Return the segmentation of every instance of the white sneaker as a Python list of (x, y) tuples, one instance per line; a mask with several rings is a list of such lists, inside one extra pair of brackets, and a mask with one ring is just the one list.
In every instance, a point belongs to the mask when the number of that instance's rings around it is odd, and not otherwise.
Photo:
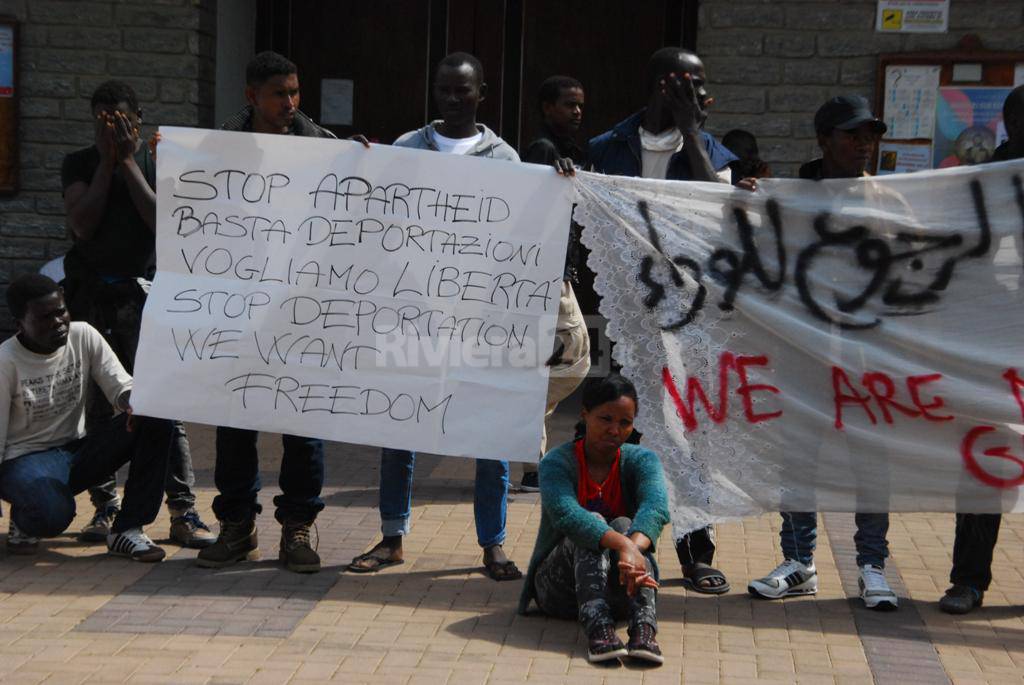
[(158, 546), (139, 528), (133, 528), (119, 533), (110, 533), (107, 537), (108, 550), (110, 554), (127, 557), (137, 561), (146, 562), (159, 562), (166, 556), (164, 550)]
[(751, 595), (768, 599), (776, 599), (789, 596), (815, 594), (817, 590), (817, 579), (816, 570), (813, 564), (807, 565), (795, 560), (787, 559), (779, 565), (766, 576), (752, 581), (748, 585), (748, 591)]
[(9, 525), (8, 537), (6, 543), (6, 548), (8, 553), (18, 555), (27, 555), (34, 554), (38, 551), (39, 545), (39, 538), (28, 536), (20, 531), (11, 517)]
[(884, 570), (872, 565), (865, 565), (860, 568), (858, 582), (860, 590), (860, 596), (867, 608), (882, 611), (895, 611), (898, 607), (898, 598), (887, 582), (884, 574)]

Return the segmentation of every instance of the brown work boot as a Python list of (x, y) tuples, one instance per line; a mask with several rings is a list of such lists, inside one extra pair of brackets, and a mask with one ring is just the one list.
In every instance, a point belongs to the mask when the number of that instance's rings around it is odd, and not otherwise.
[(209, 527), (203, 522), (195, 508), (169, 508), (171, 522), (169, 536), (170, 540), (188, 548), (201, 549), (209, 546), (215, 543), (218, 537), (212, 533)]
[(321, 567), (321, 560), (311, 543), (310, 530), (313, 525), (312, 521), (305, 522), (285, 521), (282, 525), (282, 534), (280, 543), (279, 560), (284, 563), (287, 569), (299, 573), (314, 573), (319, 571)]
[(200, 550), (197, 557), (197, 565), (206, 568), (219, 568), (232, 565), (244, 559), (251, 560), (259, 560), (258, 540), (254, 517), (247, 517), (238, 521), (220, 520), (220, 533), (215, 543)]

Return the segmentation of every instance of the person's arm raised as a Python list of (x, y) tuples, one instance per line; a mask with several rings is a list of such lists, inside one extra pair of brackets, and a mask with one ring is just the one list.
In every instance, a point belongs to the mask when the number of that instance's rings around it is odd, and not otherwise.
[(113, 123), (107, 113), (101, 113), (95, 119), (95, 145), (99, 153), (99, 163), (89, 182), (78, 180), (73, 182), (64, 189), (64, 202), (68, 225), (78, 240), (87, 241), (92, 238), (105, 209), (109, 194), (111, 181), (116, 162)]
[(134, 206), (149, 229), (155, 233), (156, 221), (156, 196), (135, 160), (134, 155), (139, 145), (139, 130), (133, 127), (127, 117), (119, 111), (114, 114), (114, 134), (117, 163), (121, 169)]

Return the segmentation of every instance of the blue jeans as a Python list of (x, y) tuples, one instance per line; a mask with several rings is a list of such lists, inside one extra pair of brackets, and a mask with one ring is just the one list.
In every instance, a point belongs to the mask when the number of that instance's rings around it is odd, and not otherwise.
[[(478, 543), (483, 548), (504, 543), (506, 535), (507, 496), (509, 479), (509, 463), (504, 461), (477, 459), (474, 500), (474, 514)], [(411, 499), (415, 458), (415, 452), (384, 448), (381, 454), (381, 470), (379, 492), (379, 505), (383, 536), (407, 535), (410, 529)]]
[(171, 421), (139, 416), (134, 417), (132, 432), (126, 431), (126, 415), (122, 414), (97, 427), (87, 436), (62, 446), (25, 455), (0, 463), (0, 497), (11, 503), (11, 516), (18, 528), (26, 535), (33, 537), (54, 537), (65, 531), (75, 516), (75, 495), (109, 476), (124, 464), (130, 462), (123, 504), (112, 525), (112, 532), (120, 532), (152, 523), (159, 512), (163, 491), (166, 462), (172, 434)]
[[(263, 510), (257, 499), (261, 485), (258, 454), (256, 447), (258, 432), (254, 430), (218, 427), (216, 431), (216, 455), (214, 479), (219, 494), (213, 499), (213, 510), (218, 520), (237, 521), (254, 517)], [(320, 496), (324, 480), (324, 459), (323, 442), (318, 439), (282, 434), (283, 453), (279, 474), (279, 484), (282, 494), (275, 497), (273, 501), (276, 507), (275, 518), (279, 521), (312, 522), (325, 506)]]
[[(817, 516), (815, 512), (781, 512), (783, 521), (780, 533), (781, 548), (785, 558), (808, 564), (812, 563), (817, 537)], [(856, 513), (855, 518), (857, 529), (854, 540), (857, 551), (856, 563), (858, 567), (868, 564), (884, 568), (885, 560), (888, 556), (888, 543), (886, 537), (889, 526), (889, 515), (885, 513)]]

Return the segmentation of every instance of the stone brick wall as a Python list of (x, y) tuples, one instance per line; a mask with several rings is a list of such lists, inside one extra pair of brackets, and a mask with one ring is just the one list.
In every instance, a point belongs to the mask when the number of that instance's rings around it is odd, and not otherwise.
[(813, 113), (829, 97), (843, 93), (859, 93), (874, 103), (877, 57), (881, 53), (954, 49), (964, 34), (977, 34), (986, 49), (1024, 50), (1024, 3), (1019, 0), (951, 0), (949, 33), (941, 34), (884, 34), (874, 32), (876, 0), (702, 0), (697, 48), (706, 65), (710, 92), (716, 99), (707, 128), (718, 136), (733, 128), (744, 128), (758, 137), (761, 153), (777, 176), (793, 176), (801, 163), (819, 155), (813, 128)]
[[(59, 180), (63, 154), (93, 142), (89, 97), (98, 84), (113, 77), (128, 82), (138, 92), (144, 116), (144, 135), (148, 136), (156, 124), (211, 126), (213, 118), (216, 26), (215, 0), (0, 0), (0, 15), (15, 16), (20, 22), (20, 192), (11, 198), (0, 198), (0, 293), (12, 277), (37, 267), (69, 249)], [(0, 338), (5, 337), (14, 327), (0, 297)]]

